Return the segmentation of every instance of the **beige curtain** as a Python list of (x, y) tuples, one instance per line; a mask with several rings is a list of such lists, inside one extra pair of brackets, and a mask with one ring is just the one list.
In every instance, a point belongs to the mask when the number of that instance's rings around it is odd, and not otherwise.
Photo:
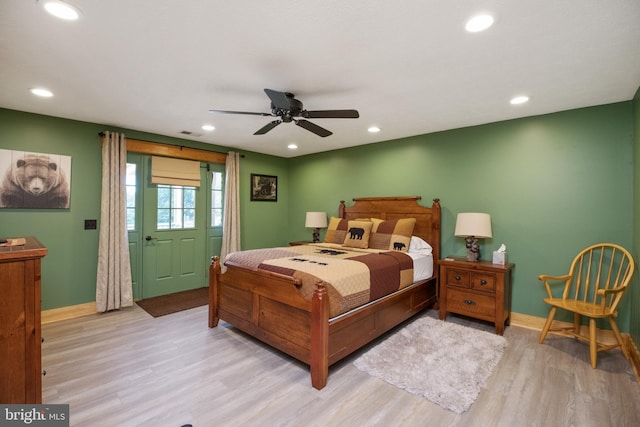
[[(224, 200), (223, 221), (223, 231), (221, 249), (221, 261), (223, 263), (227, 255), (233, 252), (239, 251), (241, 248), (240, 230), (239, 171), (239, 153), (233, 152), (229, 152), (226, 159), (225, 168), (226, 172)], [(223, 264), (222, 269), (224, 272), (226, 269)]]
[(133, 305), (132, 286), (126, 218), (126, 140), (124, 134), (105, 132), (102, 141), (102, 193), (97, 276), (96, 287), (96, 311), (103, 312)]

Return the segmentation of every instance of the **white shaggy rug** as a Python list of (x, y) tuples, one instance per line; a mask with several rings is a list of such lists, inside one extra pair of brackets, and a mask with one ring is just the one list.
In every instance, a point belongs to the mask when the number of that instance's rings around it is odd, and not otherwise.
[(445, 322), (428, 317), (422, 317), (405, 326), (352, 362), (357, 368), (389, 383), (426, 399), (458, 414), (465, 412), (473, 403), (500, 360), (507, 343), (504, 337), (449, 322)]

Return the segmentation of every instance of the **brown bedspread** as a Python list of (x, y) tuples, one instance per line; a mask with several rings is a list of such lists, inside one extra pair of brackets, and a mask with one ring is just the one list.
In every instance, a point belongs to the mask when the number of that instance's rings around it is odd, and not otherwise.
[(266, 270), (294, 277), (301, 280), (300, 292), (306, 299), (310, 300), (318, 282), (324, 282), (328, 292), (330, 304), (330, 317), (336, 316), (356, 307), (382, 297), (409, 285), (413, 282), (413, 259), (404, 253), (395, 251), (363, 250), (343, 247), (338, 244), (316, 244), (279, 248), (260, 249), (237, 252), (229, 255), (227, 260), (244, 266)]

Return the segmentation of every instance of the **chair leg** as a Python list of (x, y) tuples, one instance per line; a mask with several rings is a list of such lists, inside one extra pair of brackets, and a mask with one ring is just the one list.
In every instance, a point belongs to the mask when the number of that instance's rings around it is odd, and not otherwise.
[(539, 343), (542, 343), (546, 337), (547, 334), (550, 328), (556, 312), (557, 308), (554, 306), (552, 306), (547, 319), (543, 328), (539, 339)]
[(573, 323), (574, 327), (574, 331), (576, 334), (580, 334), (581, 322), (581, 318), (580, 314), (574, 312), (574, 321)]
[(617, 341), (625, 357), (629, 360), (631, 360), (630, 356), (626, 348), (618, 327), (616, 322), (615, 321), (612, 317), (608, 317), (609, 321)]
[(590, 352), (591, 364), (592, 368), (596, 368), (597, 360), (597, 341), (596, 318), (589, 318), (589, 330)]

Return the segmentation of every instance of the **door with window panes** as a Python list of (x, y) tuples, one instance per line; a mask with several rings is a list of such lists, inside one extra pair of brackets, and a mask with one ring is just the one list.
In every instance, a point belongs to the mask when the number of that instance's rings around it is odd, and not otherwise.
[[(223, 165), (211, 165), (201, 168), (201, 187), (193, 187), (174, 185), (158, 185), (150, 183), (149, 159), (144, 159), (135, 165), (145, 169), (137, 173), (136, 197), (128, 197), (128, 203), (138, 206), (128, 208), (128, 223), (135, 297), (143, 299), (206, 286), (208, 285), (208, 264), (212, 254), (220, 254), (221, 234)], [(137, 278), (142, 286), (135, 286)], [(136, 180), (128, 178), (128, 183)]]

